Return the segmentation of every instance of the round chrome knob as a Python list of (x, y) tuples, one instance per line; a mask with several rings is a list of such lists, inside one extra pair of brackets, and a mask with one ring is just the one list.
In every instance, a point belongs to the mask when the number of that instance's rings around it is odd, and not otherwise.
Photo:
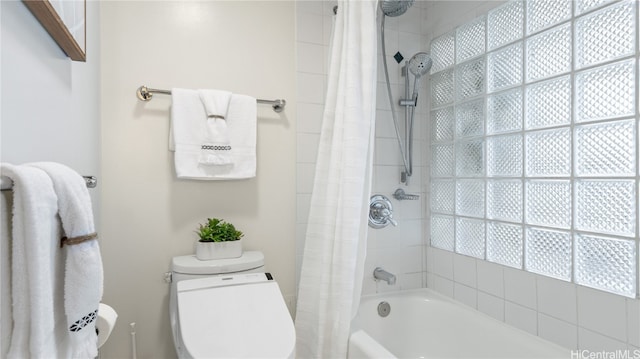
[(397, 227), (397, 222), (393, 218), (393, 208), (389, 199), (382, 195), (375, 195), (370, 198), (369, 226), (376, 229), (383, 228), (391, 224)]

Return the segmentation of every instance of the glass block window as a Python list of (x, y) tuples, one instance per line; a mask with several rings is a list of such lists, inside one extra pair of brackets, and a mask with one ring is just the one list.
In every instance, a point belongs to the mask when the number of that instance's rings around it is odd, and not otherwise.
[(640, 221), (639, 210), (640, 166), (638, 133), (640, 124), (639, 64), (637, 0), (512, 0), (432, 41), (431, 98), (430, 177), (431, 245), (438, 248), (633, 298), (638, 297)]

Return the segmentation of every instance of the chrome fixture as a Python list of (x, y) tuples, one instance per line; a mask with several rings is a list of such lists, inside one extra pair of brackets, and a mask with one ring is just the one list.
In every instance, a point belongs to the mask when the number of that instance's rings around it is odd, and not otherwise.
[[(396, 116), (394, 124), (404, 166), (404, 170), (401, 174), (401, 182), (407, 184), (409, 178), (413, 172), (413, 134), (415, 113), (415, 109), (417, 105), (420, 81), (423, 75), (428, 73), (432, 65), (432, 60), (430, 56), (422, 51), (414, 55), (410, 60), (405, 63), (402, 74), (405, 78), (405, 98), (399, 100), (399, 105), (405, 107), (404, 140), (400, 136)], [(413, 75), (413, 89), (411, 92), (411, 80), (409, 74)]]
[(380, 267), (376, 267), (378, 268), (375, 268), (373, 274), (375, 279), (378, 280), (386, 281), (388, 285), (395, 285), (396, 281), (396, 276), (386, 271)]
[(382, 195), (375, 195), (370, 198), (369, 225), (370, 227), (378, 229), (383, 228), (391, 224), (395, 226), (398, 224), (393, 218), (393, 209), (390, 200), (386, 197)]
[[(13, 181), (9, 178), (5, 176), (0, 176), (0, 190), (4, 191), (7, 190), (11, 190), (13, 187)], [(98, 181), (96, 177), (94, 176), (82, 176), (85, 181), (87, 189), (88, 188), (93, 188), (97, 187), (97, 183)]]
[[(413, 150), (412, 146), (414, 114), (417, 103), (418, 85), (421, 76), (425, 74), (430, 70), (432, 63), (430, 56), (424, 52), (420, 52), (416, 54), (407, 62), (403, 72), (406, 78), (406, 98), (399, 101), (400, 106), (405, 106), (405, 122), (404, 126), (405, 130), (404, 141), (401, 136), (397, 116), (394, 109), (395, 105), (392, 95), (388, 72), (388, 68), (386, 59), (385, 20), (385, 16), (398, 16), (404, 14), (413, 4), (413, 0), (407, 1), (402, 1), (398, 0), (394, 1), (382, 1), (380, 6), (384, 15), (381, 20), (381, 29), (383, 61), (387, 92), (391, 108), (391, 112), (397, 139), (404, 167), (404, 171), (401, 174), (401, 182), (407, 184), (410, 176), (412, 175), (412, 158)], [(409, 100), (409, 83), (408, 73), (414, 74), (414, 84), (413, 94)]]
[[(157, 89), (148, 87), (144, 85), (139, 87), (136, 91), (136, 95), (139, 100), (144, 101), (150, 101), (153, 97), (154, 93), (159, 94), (171, 95), (171, 90)], [(282, 112), (286, 106), (286, 102), (284, 99), (268, 100), (260, 99), (256, 99), (256, 102), (260, 104), (267, 104), (272, 105), (273, 110), (278, 113)]]
[(400, 201), (405, 200), (417, 200), (421, 197), (420, 196), (416, 194), (407, 194), (403, 189), (399, 188), (394, 192), (393, 196), (395, 199)]
[(383, 302), (380, 302), (377, 308), (378, 313), (380, 317), (387, 317), (390, 313), (391, 308), (389, 303), (385, 301), (381, 301)]
[(405, 13), (413, 4), (415, 0), (384, 0), (380, 2), (380, 6), (385, 16), (394, 17), (399, 16)]

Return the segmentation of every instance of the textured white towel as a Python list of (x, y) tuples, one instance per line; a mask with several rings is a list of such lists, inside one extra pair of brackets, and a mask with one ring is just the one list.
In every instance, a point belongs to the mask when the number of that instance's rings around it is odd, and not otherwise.
[(12, 329), (13, 329), (11, 313), (12, 313), (11, 284), (11, 241), (12, 235), (11, 216), (13, 205), (13, 191), (2, 191), (0, 194), (0, 358), (6, 358), (8, 353)]
[(227, 113), (231, 96), (230, 92), (218, 90), (198, 90), (199, 96), (204, 106), (206, 114), (205, 123), (206, 130), (204, 140), (201, 146), (201, 152), (199, 162), (202, 165), (211, 165), (218, 166), (231, 164), (233, 161), (231, 154), (232, 147), (229, 138), (227, 123)]
[[(102, 298), (103, 288), (103, 269), (99, 245), (95, 238), (76, 244), (64, 245), (63, 249), (66, 254), (64, 286), (64, 305), (71, 358), (93, 358), (97, 356), (97, 338), (95, 326), (99, 304)], [(70, 239), (95, 235), (94, 221), (90, 197), (84, 179), (72, 169), (58, 163), (47, 162), (30, 164), (45, 171), (50, 177), (58, 199), (58, 210), (65, 236)]]
[(233, 164), (222, 166), (215, 166), (203, 165), (199, 163), (201, 147), (206, 131), (205, 124), (206, 112), (197, 90), (182, 89), (174, 88), (172, 92), (172, 116), (170, 138), (170, 149), (175, 151), (174, 156), (174, 164), (177, 177), (183, 179), (214, 180), (224, 180), (243, 179), (255, 177), (256, 173), (256, 153), (257, 113), (255, 98), (244, 95), (233, 94), (230, 101), (226, 121), (229, 139), (232, 147), (231, 153)]
[(67, 357), (66, 347), (64, 318), (59, 315), (63, 312), (62, 298), (63, 256), (59, 248), (60, 228), (57, 216), (57, 200), (51, 180), (44, 171), (26, 166), (16, 166), (3, 162), (0, 166), (1, 174), (13, 180), (12, 239), (12, 276), (13, 328), (8, 358), (36, 358)]

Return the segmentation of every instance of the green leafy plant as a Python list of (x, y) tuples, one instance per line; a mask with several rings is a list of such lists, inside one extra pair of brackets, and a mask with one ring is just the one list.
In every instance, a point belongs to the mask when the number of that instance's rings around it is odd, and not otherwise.
[(214, 218), (208, 218), (206, 224), (200, 224), (199, 228), (196, 232), (200, 238), (198, 242), (215, 242), (236, 241), (243, 237), (244, 233), (238, 230), (230, 223), (223, 221), (225, 220)]

